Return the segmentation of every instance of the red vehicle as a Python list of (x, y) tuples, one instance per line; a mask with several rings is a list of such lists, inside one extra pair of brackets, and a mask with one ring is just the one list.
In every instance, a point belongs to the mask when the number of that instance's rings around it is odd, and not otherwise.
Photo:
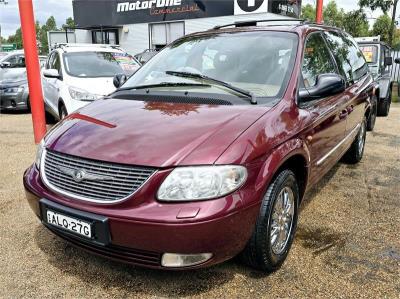
[[(253, 22), (220, 27), (183, 37), (165, 48), (108, 97), (98, 100), (65, 118), (50, 131), (39, 146), (36, 161), (24, 174), (24, 184), (30, 206), (46, 227), (59, 236), (78, 246), (105, 257), (142, 266), (165, 269), (183, 269), (203, 267), (222, 262), (239, 254), (248, 265), (266, 271), (274, 271), (284, 262), (294, 238), (300, 205), (305, 192), (342, 158), (350, 163), (357, 163), (362, 159), (366, 135), (366, 119), (369, 115), (372, 80), (364, 57), (351, 37), (335, 28), (306, 24), (258, 26)], [(120, 76), (114, 79), (116, 85), (126, 79)]]

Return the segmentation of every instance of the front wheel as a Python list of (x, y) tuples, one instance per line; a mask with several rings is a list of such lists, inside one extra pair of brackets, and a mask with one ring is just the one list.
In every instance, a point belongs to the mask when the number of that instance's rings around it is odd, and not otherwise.
[(249, 241), (241, 255), (243, 261), (248, 265), (252, 267), (263, 271), (270, 272), (274, 271), (280, 267), (285, 260), (287, 256), (292, 243), (297, 225), (299, 196), (298, 185), (294, 173), (289, 170), (284, 170), (278, 174), (269, 187), (263, 199), (254, 231)]
[(366, 137), (366, 120), (365, 117), (362, 123), (361, 123), (359, 131), (356, 137), (348, 151), (345, 154), (343, 158), (344, 162), (351, 164), (355, 164), (361, 161), (364, 152)]

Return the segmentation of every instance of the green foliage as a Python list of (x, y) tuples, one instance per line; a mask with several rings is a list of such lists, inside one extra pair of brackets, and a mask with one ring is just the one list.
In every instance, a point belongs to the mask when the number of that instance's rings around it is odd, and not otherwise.
[(323, 16), (324, 24), (325, 24), (338, 27), (343, 28), (344, 19), (345, 15), (343, 8), (338, 8), (336, 1), (333, 0), (328, 2), (328, 4), (324, 7), (323, 12)]
[(372, 34), (376, 36), (379, 35), (381, 36), (381, 40), (386, 42), (388, 43), (389, 42), (389, 38), (391, 23), (391, 18), (386, 14), (384, 14), (377, 18), (373, 26), (372, 30)]
[(302, 7), (301, 18), (312, 22), (315, 22), (316, 16), (316, 10), (314, 6), (310, 4), (308, 4)]
[(386, 14), (389, 10), (393, 4), (395, 2), (392, 0), (359, 0), (359, 5), (361, 8), (366, 7), (367, 7), (374, 11), (375, 10), (379, 8)]
[(365, 13), (361, 10), (355, 10), (349, 12), (345, 14), (343, 21), (343, 27), (348, 33), (354, 37), (368, 36), (369, 34), (369, 25), (367, 17)]
[(75, 28), (75, 23), (73, 19), (73, 18), (70, 17), (66, 19), (66, 23), (62, 25), (62, 29), (64, 30), (68, 29), (72, 29)]
[[(37, 42), (38, 42), (39, 54), (48, 54), (48, 48), (47, 31), (55, 31), (59, 30), (57, 27), (55, 18), (51, 15), (47, 20), (45, 24), (41, 26), (37, 20), (35, 25)], [(2, 38), (1, 41), (3, 43), (13, 43), (17, 44), (18, 49), (23, 49), (22, 35), (21, 28), (18, 28), (15, 33), (16, 34), (11, 35), (6, 39)], [(66, 23), (62, 25), (63, 30), (65, 27), (74, 28), (75, 26), (74, 20), (70, 17), (66, 19)]]

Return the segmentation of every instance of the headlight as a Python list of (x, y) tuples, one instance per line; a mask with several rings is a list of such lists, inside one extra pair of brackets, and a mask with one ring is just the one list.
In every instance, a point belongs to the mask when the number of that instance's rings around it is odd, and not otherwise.
[(226, 195), (238, 189), (245, 181), (247, 177), (247, 171), (244, 166), (227, 165), (225, 166), (206, 166), (184, 167), (177, 168), (172, 171), (161, 185), (157, 195), (158, 199), (164, 201), (179, 201), (202, 200), (216, 198)]
[(10, 88), (5, 88), (4, 93), (17, 93), (19, 89), (19, 87), (8, 87)]
[(43, 138), (42, 140), (39, 144), (37, 149), (35, 161), (35, 164), (38, 169), (40, 168), (40, 164), (43, 152), (45, 148), (45, 142)]
[(93, 101), (98, 99), (102, 97), (101, 95), (93, 94), (88, 92), (88, 91), (75, 87), (69, 87), (69, 92), (72, 98), (72, 99), (76, 100), (87, 101)]
[(22, 85), (18, 87), (17, 92), (20, 93), (24, 92), (25, 87), (26, 86)]

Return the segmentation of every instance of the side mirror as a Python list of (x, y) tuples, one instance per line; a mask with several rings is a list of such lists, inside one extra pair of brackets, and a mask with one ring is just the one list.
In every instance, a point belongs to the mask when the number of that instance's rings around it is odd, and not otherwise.
[(322, 74), (317, 76), (317, 83), (315, 86), (307, 88), (303, 88), (299, 90), (299, 98), (300, 102), (305, 102), (314, 100), (334, 95), (340, 93), (344, 91), (346, 87), (344, 79), (339, 75), (335, 74)]
[(113, 83), (116, 88), (118, 88), (124, 84), (127, 79), (127, 76), (124, 74), (119, 74), (115, 75), (113, 79)]
[(46, 69), (42, 71), (44, 72), (43, 73), (44, 77), (49, 78), (53, 78), (60, 79), (60, 75), (57, 69)]
[(384, 65), (387, 66), (389, 66), (393, 65), (393, 58), (391, 57), (385, 57), (384, 61)]
[(400, 58), (397, 58), (393, 61), (397, 64), (400, 64)]
[(7, 61), (3, 62), (0, 64), (0, 67), (5, 68), (10, 68), (11, 67), (11, 63)]

